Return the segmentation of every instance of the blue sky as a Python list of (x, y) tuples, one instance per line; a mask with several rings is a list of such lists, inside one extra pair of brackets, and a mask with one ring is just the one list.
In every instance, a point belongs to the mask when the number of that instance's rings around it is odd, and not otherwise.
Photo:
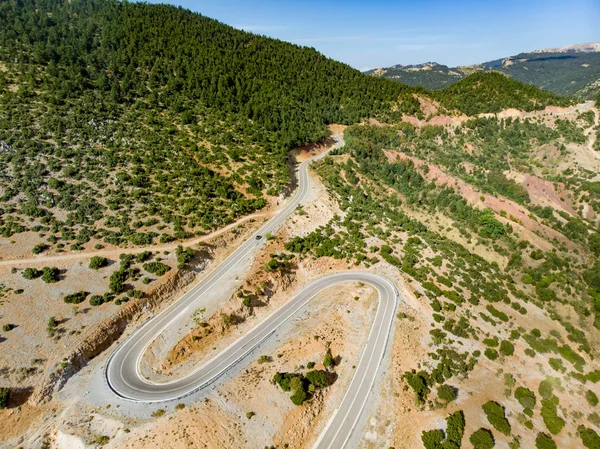
[(409, 64), (433, 61), (452, 66), (478, 63), (532, 50), (600, 40), (600, 0), (547, 0), (417, 1), (402, 1), (380, 0), (361, 1), (307, 0), (292, 2), (288, 0), (176, 0), (151, 2), (179, 5), (238, 28), (315, 48), (325, 55), (360, 69), (394, 65), (398, 63)]

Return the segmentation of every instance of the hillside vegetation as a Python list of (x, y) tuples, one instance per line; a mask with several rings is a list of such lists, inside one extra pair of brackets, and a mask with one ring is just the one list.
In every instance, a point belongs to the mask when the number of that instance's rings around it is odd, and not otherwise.
[[(313, 164), (313, 195), (281, 229), (258, 240), (254, 266), (244, 279), (232, 269), (216, 289), (235, 290), (226, 304), (190, 312), (194, 335), (172, 350), (188, 365), (184, 348), (218, 349), (201, 341), (227, 342), (255, 319), (269, 314), (315, 276), (356, 268), (380, 274), (395, 282), (401, 297), (382, 385), (386, 385), (371, 433), (380, 447), (470, 448), (597, 447), (600, 322), (600, 212), (599, 111), (594, 105), (553, 113), (547, 106), (570, 106), (574, 101), (496, 73), (475, 73), (440, 91), (431, 91), (365, 75), (310, 49), (247, 33), (177, 7), (106, 0), (12, 0), (0, 2), (0, 218), (1, 267), (2, 345), (1, 369), (0, 408), (14, 406), (42, 373), (69, 372), (68, 389), (86, 391), (86, 376), (105, 363), (104, 354), (89, 360), (90, 368), (73, 373), (64, 356), (100, 322), (114, 320), (123, 304), (138, 308), (143, 320), (196, 279), (196, 272), (210, 269), (259, 229), (260, 219), (212, 237), (157, 247), (151, 246), (206, 233), (271, 204), (279, 206), (291, 189), (289, 150), (329, 137), (328, 124), (345, 124), (344, 145)], [(239, 370), (245, 392), (222, 395), (216, 387), (202, 404), (169, 404), (150, 415), (158, 424), (182, 424), (181, 444), (199, 444), (193, 440), (208, 425), (232, 431), (226, 445), (244, 447), (253, 431), (264, 445), (293, 446), (326, 422), (331, 397), (340, 397), (363, 347), (352, 342), (338, 355), (318, 333), (332, 334), (339, 342), (363, 329), (358, 320), (343, 333), (316, 331), (304, 321), (308, 344), (290, 332), (307, 361), (317, 340), (327, 351), (321, 366), (292, 364), (273, 340), (273, 355), (260, 355), (257, 371)], [(101, 409), (111, 420), (110, 432), (95, 435), (90, 423), (101, 421), (101, 410), (83, 397), (68, 398), (68, 413), (56, 394), (51, 406), (0, 412), (10, 426), (32, 409), (48, 420), (2, 438), (38, 433), (48, 446), (70, 425), (91, 444), (129, 444), (129, 427), (153, 445), (159, 428), (145, 419), (123, 418), (116, 406)], [(346, 302), (362, 307), (351, 314), (350, 306), (331, 301), (332, 316), (365, 316), (376, 310), (359, 295)], [(250, 407), (257, 390), (254, 381), (272, 370), (267, 393), (271, 415)], [(98, 249), (107, 244), (140, 249), (114, 249), (39, 261), (29, 254)], [(192, 434), (187, 432), (200, 418), (226, 410), (227, 420), (204, 420)], [(175, 366), (162, 365), (160, 375), (175, 374)], [(233, 406), (232, 395), (248, 409)], [(81, 414), (82, 421), (71, 420), (69, 413)], [(157, 354), (170, 348), (159, 346), (150, 350)], [(11, 250), (21, 244), (27, 254)], [(236, 383), (234, 375), (219, 381)], [(163, 434), (177, 441), (171, 429)]]
[(486, 112), (498, 112), (503, 109), (514, 108), (529, 111), (542, 109), (549, 105), (569, 105), (570, 101), (536, 87), (518, 82), (498, 73), (493, 72), (488, 74), (476, 73), (434, 94), (444, 106), (450, 109), (457, 109), (469, 115), (474, 115)]
[(295, 146), (325, 138), (328, 123), (352, 123), (367, 115), (416, 111), (418, 104), (406, 86), (367, 77), (310, 49), (246, 33), (183, 9), (101, 0), (65, 2), (56, 0), (47, 2), (1, 2), (0, 11), (3, 25), (0, 34), (0, 124), (2, 205), (4, 209), (0, 229), (4, 238), (28, 230), (52, 233), (41, 249), (56, 244), (76, 249), (92, 239), (113, 244), (148, 244), (157, 238), (167, 241), (222, 226), (237, 217), (265, 206), (265, 195), (277, 195), (289, 183), (287, 152)]
[[(287, 153), (291, 148), (326, 137), (328, 123), (352, 124), (370, 115), (386, 122), (421, 113), (415, 93), (426, 95), (424, 90), (366, 76), (313, 50), (244, 32), (197, 14), (171, 6), (96, 0), (67, 2), (58, 0), (39, 2), (2, 1), (0, 13), (4, 25), (0, 31), (0, 184), (2, 188), (0, 234), (7, 239), (20, 232), (33, 231), (46, 238), (32, 242), (36, 252), (84, 248), (88, 242), (145, 245), (157, 240), (165, 242), (214, 229), (264, 206), (269, 195), (277, 195), (289, 184)], [(561, 98), (490, 75), (472, 79), (438, 96), (446, 106), (469, 113), (492, 112), (504, 107), (538, 108), (550, 103), (563, 104)]]
[[(345, 131), (346, 146), (314, 166), (339, 203), (342, 213), (310, 234), (291, 238), (284, 247), (292, 253), (317, 259), (344, 260), (346, 265), (370, 268), (379, 273), (400, 273), (417, 298), (397, 318), (411, 322), (403, 329), (414, 332), (422, 322), (422, 349), (428, 356), (418, 359), (418, 370), (401, 356), (398, 387), (410, 390), (417, 408), (413, 413), (400, 406), (409, 419), (429, 420), (428, 429), (446, 415), (448, 439), (455, 430), (452, 421), (458, 407), (463, 408), (461, 429), (452, 447), (465, 447), (463, 436), (464, 423), (480, 423), (483, 417), (489, 425), (468, 436), (474, 447), (492, 447), (500, 441), (512, 448), (547, 447), (569, 440), (566, 447), (595, 447), (600, 419), (594, 407), (600, 368), (594, 349), (600, 339), (600, 233), (598, 229), (597, 175), (577, 167), (572, 161), (597, 113), (589, 111), (572, 119), (500, 119), (496, 116), (474, 118), (458, 126), (414, 126), (404, 123), (388, 126), (352, 126)], [(560, 202), (541, 208), (537, 191), (528, 188), (537, 177), (561, 192)], [(445, 447), (443, 429), (422, 431), (422, 444), (426, 449)], [(506, 175), (517, 172), (528, 176), (522, 183)], [(537, 391), (543, 399), (535, 407)], [(459, 396), (460, 404), (448, 405)]]

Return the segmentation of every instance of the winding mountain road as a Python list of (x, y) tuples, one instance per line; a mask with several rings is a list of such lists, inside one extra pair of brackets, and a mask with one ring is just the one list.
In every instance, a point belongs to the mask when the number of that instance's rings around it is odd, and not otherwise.
[[(276, 332), (279, 327), (291, 318), (321, 291), (336, 284), (346, 282), (363, 282), (372, 285), (379, 292), (379, 302), (375, 318), (368, 338), (345, 396), (316, 443), (315, 447), (321, 449), (341, 448), (345, 446), (360, 418), (383, 361), (399, 297), (396, 287), (388, 280), (372, 273), (351, 271), (326, 276), (310, 283), (287, 303), (220, 353), (183, 378), (163, 383), (154, 383), (144, 378), (139, 369), (142, 357), (151, 344), (174, 320), (183, 315), (190, 315), (197, 309), (204, 294), (213, 289), (219, 289), (219, 284), (236, 265), (245, 261), (264, 239), (256, 240), (256, 236), (274, 232), (294, 211), (298, 205), (304, 202), (310, 191), (310, 179), (308, 175), (308, 163), (325, 155), (321, 155), (302, 163), (298, 170), (299, 188), (289, 204), (239, 247), (199, 284), (161, 313), (149, 321), (116, 348), (105, 365), (105, 378), (109, 387), (117, 396), (130, 401), (151, 403), (176, 400), (189, 395), (211, 384), (230, 368), (240, 362), (263, 342)], [(341, 138), (337, 138), (336, 148), (342, 144)]]

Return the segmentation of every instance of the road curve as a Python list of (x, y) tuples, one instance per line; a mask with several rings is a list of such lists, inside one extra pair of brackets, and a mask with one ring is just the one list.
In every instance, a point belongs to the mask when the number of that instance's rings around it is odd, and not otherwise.
[(351, 271), (327, 276), (312, 282), (283, 306), (223, 351), (183, 378), (163, 383), (156, 383), (146, 380), (139, 371), (141, 358), (152, 342), (181, 314), (190, 314), (206, 292), (217, 287), (219, 283), (233, 267), (245, 260), (264, 239), (256, 240), (255, 236), (274, 232), (306, 198), (310, 190), (310, 180), (308, 173), (309, 160), (301, 164), (298, 171), (299, 185), (298, 191), (287, 206), (238, 248), (201, 282), (179, 300), (144, 325), (116, 348), (105, 365), (105, 378), (110, 389), (121, 398), (137, 402), (162, 402), (175, 400), (189, 395), (211, 384), (230, 368), (235, 365), (277, 331), (280, 326), (291, 318), (322, 290), (342, 282), (363, 282), (372, 285), (379, 292), (379, 302), (374, 322), (349, 387), (340, 405), (336, 410), (316, 444), (319, 449), (341, 448), (345, 445), (360, 417), (384, 357), (398, 300), (398, 293), (394, 285), (385, 278), (371, 273)]

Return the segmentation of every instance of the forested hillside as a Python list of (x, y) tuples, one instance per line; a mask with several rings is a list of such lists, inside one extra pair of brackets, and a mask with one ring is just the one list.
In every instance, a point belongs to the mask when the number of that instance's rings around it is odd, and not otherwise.
[(434, 97), (439, 99), (443, 105), (449, 109), (457, 109), (469, 115), (474, 115), (487, 112), (497, 112), (507, 108), (514, 108), (529, 111), (542, 109), (549, 105), (569, 105), (570, 101), (550, 92), (544, 91), (532, 85), (521, 83), (499, 73), (493, 72), (488, 74), (476, 73), (444, 89), (431, 93)]
[[(313, 50), (244, 32), (183, 9), (169, 6), (97, 0), (68, 2), (59, 0), (1, 2), (0, 7), (0, 123), (2, 207), (1, 234), (6, 238), (27, 230), (52, 234), (34, 247), (37, 253), (50, 247), (80, 249), (88, 242), (147, 244), (158, 238), (163, 242), (216, 228), (265, 205), (265, 195), (277, 195), (288, 182), (287, 152), (293, 147), (324, 138), (330, 123), (350, 124), (371, 116), (383, 121), (399, 120), (403, 114), (421, 115), (416, 92), (425, 97), (426, 91), (364, 75)], [(444, 105), (470, 113), (496, 111), (502, 107), (540, 108), (549, 103), (563, 104), (560, 98), (501, 80), (486, 77), (439, 95)]]
[(410, 94), (416, 90), (387, 81), (369, 78), (310, 49), (246, 33), (191, 12), (169, 6), (96, 0), (67, 2), (8, 1), (0, 3), (0, 123), (2, 207), (1, 232), (6, 239), (21, 231), (50, 232), (49, 238), (35, 246), (38, 253), (54, 245), (78, 249), (90, 239), (113, 244), (147, 244), (160, 237), (162, 242), (222, 226), (238, 216), (265, 206), (265, 195), (277, 195), (288, 182), (287, 152), (294, 147), (326, 137), (328, 123), (351, 123), (370, 115), (415, 113), (419, 102)]

